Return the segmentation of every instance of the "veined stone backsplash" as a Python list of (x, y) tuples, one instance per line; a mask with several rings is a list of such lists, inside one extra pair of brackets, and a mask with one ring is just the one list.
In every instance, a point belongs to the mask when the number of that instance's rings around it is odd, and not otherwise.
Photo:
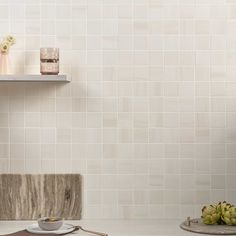
[(72, 82), (68, 84), (46, 83), (0, 83), (0, 173), (81, 173), (84, 177), (84, 193), (83, 210), (85, 218), (173, 218), (200, 215), (200, 207), (204, 204), (220, 200), (227, 200), (236, 204), (236, 80), (236, 35), (235, 31), (236, 19), (236, 1), (231, 0), (0, 0), (0, 37), (9, 33), (15, 36), (17, 41), (11, 51), (11, 58), (15, 73), (39, 73), (39, 47), (55, 46), (60, 48), (60, 72), (72, 75)]

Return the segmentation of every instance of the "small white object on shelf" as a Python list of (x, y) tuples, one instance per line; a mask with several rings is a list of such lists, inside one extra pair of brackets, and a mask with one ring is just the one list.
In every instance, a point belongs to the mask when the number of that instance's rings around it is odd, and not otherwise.
[(66, 75), (32, 75), (28, 74), (30, 75), (0, 75), (0, 82), (36, 82), (69, 82), (71, 81), (71, 77)]

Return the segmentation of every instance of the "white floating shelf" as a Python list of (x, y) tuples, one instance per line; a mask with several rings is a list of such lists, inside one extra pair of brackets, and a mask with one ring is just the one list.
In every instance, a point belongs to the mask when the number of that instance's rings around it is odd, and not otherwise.
[(64, 75), (0, 75), (0, 82), (70, 82), (71, 80), (70, 76)]

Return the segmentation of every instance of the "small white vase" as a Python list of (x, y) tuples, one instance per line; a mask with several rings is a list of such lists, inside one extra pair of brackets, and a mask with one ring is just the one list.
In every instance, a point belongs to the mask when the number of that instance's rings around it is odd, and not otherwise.
[(5, 75), (12, 74), (11, 66), (10, 63), (9, 54), (1, 54), (0, 52), (0, 73), (1, 75)]

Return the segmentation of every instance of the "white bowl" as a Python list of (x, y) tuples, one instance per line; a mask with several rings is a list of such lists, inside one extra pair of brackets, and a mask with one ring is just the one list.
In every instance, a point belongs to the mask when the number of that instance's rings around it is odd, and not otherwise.
[(41, 229), (49, 231), (58, 230), (63, 224), (63, 219), (59, 217), (44, 217), (39, 219), (38, 220), (38, 224)]

